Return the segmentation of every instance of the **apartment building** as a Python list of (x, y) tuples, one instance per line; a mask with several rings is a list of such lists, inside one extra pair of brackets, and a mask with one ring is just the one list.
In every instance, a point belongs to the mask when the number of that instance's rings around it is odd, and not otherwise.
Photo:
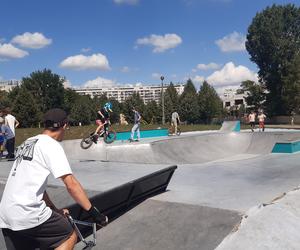
[(20, 85), (20, 81), (16, 80), (0, 80), (0, 90), (3, 91), (7, 91), (7, 92), (11, 90), (15, 87)]
[[(138, 93), (143, 100), (145, 104), (153, 100), (157, 102), (157, 103), (160, 101), (161, 97), (162, 86), (153, 85), (149, 86), (148, 86), (142, 85), (144, 86), (119, 86), (108, 88), (73, 88), (75, 91), (81, 95), (90, 95), (93, 99), (95, 96), (99, 96), (104, 94), (109, 98), (113, 98), (120, 102), (123, 102), (134, 93)], [(176, 89), (178, 94), (182, 94), (184, 89), (184, 85), (174, 85), (175, 89)], [(169, 85), (164, 85), (164, 87), (163, 91), (165, 92), (168, 86)]]

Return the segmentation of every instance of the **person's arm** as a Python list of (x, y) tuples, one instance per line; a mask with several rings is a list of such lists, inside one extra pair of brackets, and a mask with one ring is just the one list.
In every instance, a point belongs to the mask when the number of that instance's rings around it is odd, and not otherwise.
[(60, 177), (64, 183), (69, 193), (76, 202), (85, 210), (86, 210), (93, 219), (98, 225), (103, 226), (107, 225), (108, 221), (108, 217), (102, 214), (101, 214), (97, 208), (91, 204), (88, 197), (85, 192), (78, 180), (71, 174), (69, 174), (61, 177)]
[(64, 183), (67, 189), (67, 190), (71, 196), (84, 210), (88, 211), (92, 206), (86, 194), (78, 180), (71, 174), (69, 174), (61, 177), (60, 176), (61, 179)]
[(20, 124), (18, 120), (15, 120), (15, 127), (16, 129), (19, 125)]
[(103, 119), (104, 117), (104, 116), (101, 111), (98, 111), (98, 112)]

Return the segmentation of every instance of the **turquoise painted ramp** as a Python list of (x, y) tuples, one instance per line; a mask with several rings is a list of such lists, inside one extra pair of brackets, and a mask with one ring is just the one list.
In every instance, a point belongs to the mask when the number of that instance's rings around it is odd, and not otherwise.
[(291, 142), (279, 142), (275, 144), (272, 150), (272, 153), (295, 153), (300, 151), (300, 141), (295, 141)]
[[(140, 133), (141, 138), (148, 138), (155, 137), (168, 136), (168, 129), (157, 129), (153, 130), (141, 130)], [(129, 139), (131, 135), (131, 131), (128, 131), (124, 132), (118, 132), (117, 135), (116, 140), (127, 140)], [(135, 140), (136, 138), (136, 132), (134, 138)]]

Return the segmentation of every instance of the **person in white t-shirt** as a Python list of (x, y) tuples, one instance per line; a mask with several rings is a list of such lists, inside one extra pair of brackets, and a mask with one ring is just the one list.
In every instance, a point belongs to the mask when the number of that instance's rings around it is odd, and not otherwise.
[(174, 126), (174, 132), (176, 136), (177, 133), (177, 128), (179, 123), (180, 125), (180, 119), (179, 115), (175, 110), (171, 115), (171, 126)]
[(254, 132), (255, 127), (255, 123), (256, 115), (254, 111), (251, 111), (251, 112), (248, 117), (250, 125), (252, 132)]
[(15, 127), (16, 129), (19, 125), (19, 121), (15, 118), (16, 117), (12, 115), (11, 112), (10, 108), (6, 108), (4, 111), (5, 115), (5, 125), (9, 126), (15, 136)]
[(264, 111), (260, 111), (258, 117), (259, 127), (259, 131), (262, 131), (260, 130), (264, 131), (265, 129), (265, 123), (266, 115), (262, 112)]
[(99, 212), (90, 202), (86, 194), (81, 185), (72, 173), (69, 163), (62, 147), (59, 142), (63, 140), (68, 124), (68, 120), (65, 111), (58, 109), (52, 109), (47, 112), (44, 117), (44, 130), (42, 134), (30, 138), (18, 147), (16, 158), (8, 178), (2, 197), (0, 205), (0, 227), (2, 231), (7, 249), (27, 250), (32, 249), (72, 249), (77, 241), (77, 236), (71, 225), (64, 215), (68, 212), (66, 209), (58, 209), (52, 202), (46, 192), (47, 180), (50, 174), (62, 180), (71, 196), (83, 209), (87, 211), (96, 223), (102, 225), (106, 225), (108, 221), (107, 217)]

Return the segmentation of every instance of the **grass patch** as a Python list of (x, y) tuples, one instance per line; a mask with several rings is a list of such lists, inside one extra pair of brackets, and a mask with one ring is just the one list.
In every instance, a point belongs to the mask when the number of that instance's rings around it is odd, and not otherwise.
[[(65, 138), (65, 140), (78, 139), (80, 139), (92, 132), (95, 131), (96, 127), (95, 125), (89, 125), (87, 126), (74, 126), (70, 127), (70, 129), (66, 131)], [(43, 128), (17, 128), (16, 131), (16, 145), (18, 146), (19, 145), (28, 138), (39, 134), (43, 132)], [(216, 130), (220, 129), (221, 125), (212, 125), (197, 124), (193, 125), (181, 125), (180, 127), (182, 132), (195, 131), (212, 130)], [(123, 126), (119, 125), (112, 125), (113, 129), (117, 132), (131, 131), (132, 125)], [(145, 130), (163, 128), (168, 128), (168, 126), (164, 126), (157, 124), (145, 125), (141, 124), (141, 130)]]

